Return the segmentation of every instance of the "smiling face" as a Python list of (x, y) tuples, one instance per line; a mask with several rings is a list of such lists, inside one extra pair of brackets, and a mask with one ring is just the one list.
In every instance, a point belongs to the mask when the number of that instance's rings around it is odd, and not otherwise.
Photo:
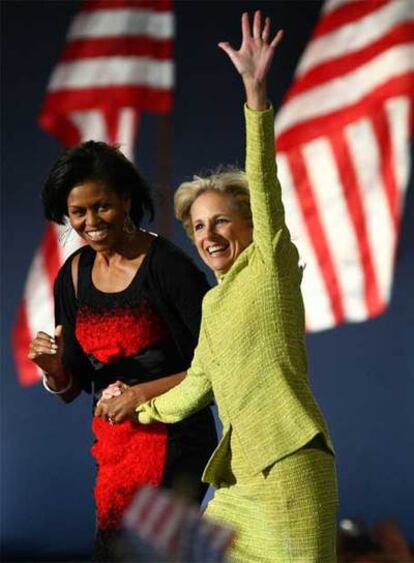
[(96, 251), (107, 251), (115, 250), (121, 243), (125, 236), (123, 229), (124, 220), (129, 210), (130, 204), (129, 199), (120, 197), (115, 191), (106, 187), (102, 182), (90, 180), (73, 188), (69, 193), (67, 200), (68, 215), (71, 225), (78, 235), (83, 239)]
[(227, 195), (216, 191), (209, 191), (200, 195), (191, 206), (190, 214), (193, 231), (193, 236), (196, 247), (203, 261), (217, 274), (223, 274), (227, 272), (240, 254), (252, 241), (252, 226), (243, 217), (231, 195)]

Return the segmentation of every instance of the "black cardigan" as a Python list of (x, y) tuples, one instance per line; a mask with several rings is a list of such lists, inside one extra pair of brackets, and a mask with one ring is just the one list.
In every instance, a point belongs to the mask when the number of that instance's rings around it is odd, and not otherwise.
[[(153, 241), (146, 258), (148, 263), (146, 281), (158, 312), (167, 325), (182, 360), (182, 370), (187, 369), (190, 365), (197, 342), (201, 318), (201, 305), (204, 295), (210, 288), (205, 276), (185, 254), (175, 245), (162, 237), (158, 237)], [(64, 351), (63, 363), (66, 369), (77, 376), (82, 387), (86, 392), (91, 392), (91, 382), (93, 378), (93, 368), (87, 356), (82, 349), (75, 335), (76, 317), (78, 304), (72, 280), (71, 263), (74, 256), (79, 253), (86, 253), (86, 261), (94, 261), (95, 253), (88, 245), (79, 249), (68, 258), (60, 270), (56, 279), (54, 288), (55, 306), (55, 323), (63, 325)], [(79, 269), (79, 277), (83, 273)]]

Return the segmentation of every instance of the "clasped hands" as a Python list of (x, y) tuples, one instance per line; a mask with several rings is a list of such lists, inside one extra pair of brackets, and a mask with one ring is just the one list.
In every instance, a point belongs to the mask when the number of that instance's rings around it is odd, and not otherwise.
[(95, 416), (102, 418), (111, 424), (120, 423), (128, 419), (137, 422), (137, 415), (135, 411), (137, 406), (146, 400), (141, 390), (139, 385), (129, 386), (121, 381), (117, 381), (110, 385), (103, 391), (102, 395), (95, 408)]

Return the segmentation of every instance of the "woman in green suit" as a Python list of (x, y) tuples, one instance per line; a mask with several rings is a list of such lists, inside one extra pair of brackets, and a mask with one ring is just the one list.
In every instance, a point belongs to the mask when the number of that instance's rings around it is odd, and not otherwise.
[(204, 480), (216, 487), (215, 495), (205, 512), (208, 516), (232, 526), (238, 532), (230, 560), (250, 562), (261, 561), (288, 563), (332, 563), (335, 559), (335, 525), (337, 497), (333, 449), (323, 417), (309, 387), (304, 334), (304, 313), (300, 287), (302, 271), (298, 266), (298, 254), (285, 223), (280, 186), (277, 179), (274, 152), (273, 112), (267, 101), (266, 79), (281, 32), (270, 41), (270, 23), (268, 17), (262, 24), (260, 12), (255, 12), (252, 28), (247, 14), (242, 15), (242, 46), (237, 52), (227, 43), (219, 43), (242, 77), (246, 93), (245, 115), (247, 128), (246, 177), (240, 172), (229, 171), (183, 184), (176, 194), (176, 212), (194, 241), (200, 256), (216, 273), (219, 284), (204, 297), (200, 338), (191, 367), (182, 383), (165, 394), (137, 407), (139, 421), (144, 425), (156, 421), (175, 423), (208, 404), (214, 396), (223, 426), (223, 438), (204, 471)]

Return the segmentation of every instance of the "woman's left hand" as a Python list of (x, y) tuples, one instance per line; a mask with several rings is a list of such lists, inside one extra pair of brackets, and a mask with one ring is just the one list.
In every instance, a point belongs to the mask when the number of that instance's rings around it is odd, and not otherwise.
[(140, 390), (140, 385), (130, 386), (122, 384), (120, 395), (116, 392), (109, 398), (110, 391), (114, 391), (117, 386), (119, 390), (118, 384), (113, 384), (105, 390), (102, 397), (98, 402), (95, 409), (95, 415), (113, 424), (122, 422), (128, 419), (137, 420), (137, 415), (135, 411), (137, 406), (146, 400)]

